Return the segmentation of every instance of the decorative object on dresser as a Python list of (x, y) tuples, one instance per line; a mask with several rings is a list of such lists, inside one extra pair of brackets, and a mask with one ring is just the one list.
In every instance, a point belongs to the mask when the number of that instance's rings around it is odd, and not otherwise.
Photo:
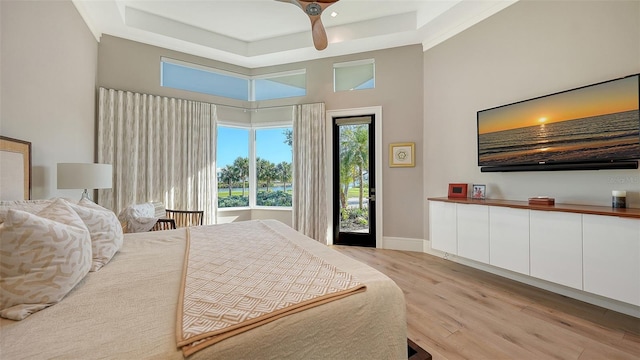
[(467, 194), (468, 184), (464, 183), (450, 183), (448, 189), (448, 197), (451, 198), (467, 198)]
[(536, 197), (532, 197), (528, 199), (528, 204), (531, 205), (548, 205), (546, 206), (554, 205), (556, 199), (545, 196), (538, 196)]
[(486, 197), (486, 185), (480, 184), (473, 184), (472, 187), (472, 198), (475, 199), (485, 199)]
[(613, 191), (612, 192), (612, 207), (615, 208), (626, 208), (626, 191), (623, 191), (615, 190)]
[(0, 200), (29, 200), (31, 197), (31, 143), (27, 141), (15, 139), (3, 136), (0, 136)]
[(81, 199), (86, 198), (92, 200), (88, 193), (88, 189), (108, 189), (112, 187), (112, 165), (108, 164), (88, 163), (57, 163), (57, 189), (84, 189)]

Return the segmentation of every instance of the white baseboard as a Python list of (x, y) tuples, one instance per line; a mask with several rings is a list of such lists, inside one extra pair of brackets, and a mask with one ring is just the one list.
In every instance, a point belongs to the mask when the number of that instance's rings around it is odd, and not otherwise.
[(425, 240), (421, 239), (404, 238), (396, 237), (383, 237), (383, 248), (386, 249), (396, 250), (409, 251), (423, 252), (424, 246), (423, 241)]
[(586, 292), (532, 277), (478, 262), (432, 249), (430, 241), (424, 240), (423, 247), (423, 252), (432, 255), (481, 270), (549, 291), (618, 312), (638, 318), (640, 318), (640, 307)]

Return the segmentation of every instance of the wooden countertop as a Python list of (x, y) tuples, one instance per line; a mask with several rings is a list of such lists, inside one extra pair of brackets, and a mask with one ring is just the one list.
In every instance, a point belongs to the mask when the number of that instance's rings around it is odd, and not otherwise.
[(526, 201), (487, 199), (456, 198), (438, 197), (431, 197), (426, 200), (454, 203), (469, 204), (506, 207), (532, 210), (564, 212), (621, 217), (626, 218), (633, 218), (640, 219), (640, 208), (615, 208), (603, 206), (580, 205), (568, 204), (542, 205), (531, 205)]

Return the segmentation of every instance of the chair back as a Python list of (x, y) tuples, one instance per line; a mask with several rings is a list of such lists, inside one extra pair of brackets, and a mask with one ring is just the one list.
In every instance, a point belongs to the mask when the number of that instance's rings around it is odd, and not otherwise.
[(174, 219), (176, 227), (183, 227), (198, 226), (203, 224), (203, 215), (204, 211), (196, 211), (176, 210), (166, 209), (166, 217), (170, 219)]
[(169, 230), (176, 229), (176, 224), (174, 219), (159, 218), (153, 227), (150, 231), (154, 231)]

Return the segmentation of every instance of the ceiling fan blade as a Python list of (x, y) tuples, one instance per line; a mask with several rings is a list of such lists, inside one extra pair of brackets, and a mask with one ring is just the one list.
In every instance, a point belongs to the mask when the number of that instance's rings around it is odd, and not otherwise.
[(319, 15), (316, 18), (311, 20), (312, 24), (312, 36), (315, 48), (318, 50), (323, 50), (328, 46), (328, 41), (325, 29)]
[(313, 0), (309, 1), (303, 0), (276, 0), (283, 2), (289, 2), (294, 4), (301, 8), (308, 16), (311, 22), (312, 34), (314, 45), (317, 50), (322, 50), (326, 48), (328, 44), (328, 41), (325, 29), (321, 19), (322, 12), (328, 7), (339, 0)]

